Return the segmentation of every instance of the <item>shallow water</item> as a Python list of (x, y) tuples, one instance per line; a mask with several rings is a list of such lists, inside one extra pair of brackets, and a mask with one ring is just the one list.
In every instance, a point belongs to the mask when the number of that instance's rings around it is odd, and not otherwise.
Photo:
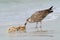
[[(0, 40), (60, 40), (60, 3), (59, 5), (60, 1), (60, 0), (0, 0)], [(54, 12), (47, 16), (42, 22), (43, 29), (44, 31), (42, 31), (42, 32), (37, 29), (35, 29), (35, 23), (30, 24), (32, 23), (28, 23), (27, 27), (26, 32), (19, 32), (9, 33), (7, 32), (8, 28), (12, 25), (12, 26), (16, 26), (23, 25), (24, 24), (26, 19), (32, 15), (35, 11), (46, 9), (50, 7), (53, 6), (54, 6), (53, 11), (54, 9)], [(46, 32), (43, 32), (45, 31), (46, 29)], [(39, 26), (39, 25), (38, 24), (38, 26)]]

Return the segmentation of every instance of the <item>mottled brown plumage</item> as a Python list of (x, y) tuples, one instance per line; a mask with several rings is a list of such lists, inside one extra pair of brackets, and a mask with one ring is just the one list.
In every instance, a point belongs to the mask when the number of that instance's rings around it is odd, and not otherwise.
[[(32, 15), (32, 16), (27, 19), (25, 25), (29, 22), (29, 23), (33, 23), (36, 22), (36, 28), (39, 21), (40, 23), (48, 14), (53, 12), (52, 8), (54, 7), (52, 6), (49, 8), (44, 10), (38, 11), (37, 11), (33, 14)], [(41, 29), (41, 26), (40, 27)]]

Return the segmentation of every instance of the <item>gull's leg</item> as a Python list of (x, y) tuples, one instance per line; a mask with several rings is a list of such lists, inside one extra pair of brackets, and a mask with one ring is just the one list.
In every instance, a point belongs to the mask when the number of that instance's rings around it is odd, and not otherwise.
[(47, 30), (43, 30), (42, 27), (42, 21), (40, 21), (40, 31), (45, 32), (47, 32)]
[(42, 32), (42, 22), (40, 20), (40, 29)]
[(36, 28), (38, 28), (38, 22), (36, 22)]

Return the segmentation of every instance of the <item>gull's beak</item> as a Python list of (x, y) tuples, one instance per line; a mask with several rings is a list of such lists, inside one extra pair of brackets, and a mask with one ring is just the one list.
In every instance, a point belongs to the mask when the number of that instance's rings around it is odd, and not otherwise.
[(27, 25), (27, 21), (24, 25), (26, 26)]

